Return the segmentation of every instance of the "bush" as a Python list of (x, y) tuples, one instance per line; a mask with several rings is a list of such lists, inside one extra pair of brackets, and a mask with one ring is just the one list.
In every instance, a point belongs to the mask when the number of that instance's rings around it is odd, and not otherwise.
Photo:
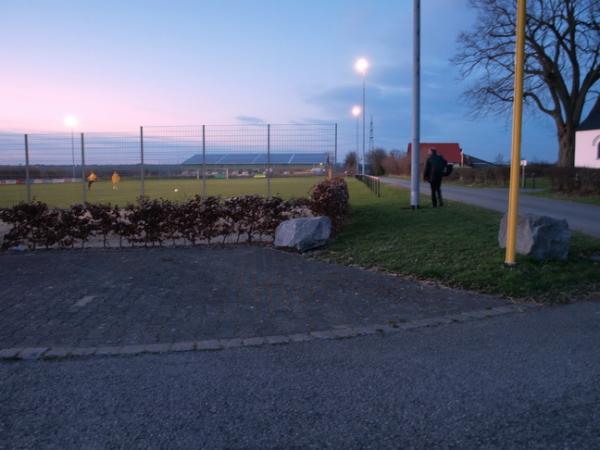
[(565, 194), (586, 195), (600, 195), (600, 169), (584, 168), (563, 168), (556, 167), (548, 169), (546, 173), (549, 180), (551, 191)]
[(490, 186), (501, 186), (508, 185), (510, 174), (510, 168), (502, 166), (498, 166), (496, 167), (475, 168), (461, 167), (455, 167), (451, 174), (448, 176), (448, 180), (460, 182), (466, 184), (472, 184)]
[(335, 178), (321, 182), (313, 187), (311, 194), (311, 207), (313, 214), (321, 216), (328, 216), (332, 222), (332, 228), (334, 232), (339, 231), (350, 212), (349, 201), (349, 197), (347, 185), (343, 178)]
[(47, 248), (54, 246), (74, 247), (77, 242), (83, 247), (91, 237), (101, 237), (104, 247), (111, 236), (118, 237), (121, 248), (124, 238), (131, 245), (156, 246), (167, 240), (175, 245), (178, 240), (184, 239), (194, 245), (200, 242), (211, 242), (222, 236), (224, 243), (228, 236), (234, 235), (238, 243), (242, 238), (251, 243), (256, 237), (273, 236), (277, 227), (283, 220), (315, 214), (330, 216), (335, 231), (340, 228), (349, 211), (347, 186), (344, 180), (338, 178), (318, 184), (313, 188), (310, 199), (293, 199), (285, 201), (279, 198), (266, 199), (255, 195), (234, 197), (222, 200), (216, 197), (202, 198), (198, 196), (181, 203), (176, 203), (162, 199), (151, 200), (143, 197), (135, 204), (128, 204), (123, 208), (106, 204), (95, 204), (75, 205), (66, 209), (51, 209), (42, 202), (22, 203), (10, 208), (0, 210), (0, 220), (12, 225), (3, 242), (3, 249), (25, 244), (31, 250), (43, 245)]

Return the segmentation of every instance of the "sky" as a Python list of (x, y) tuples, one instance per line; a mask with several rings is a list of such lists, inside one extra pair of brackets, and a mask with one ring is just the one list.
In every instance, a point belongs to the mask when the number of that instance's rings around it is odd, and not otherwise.
[[(0, 3), (0, 48), (3, 58), (0, 74), (0, 131), (65, 131), (64, 118), (68, 113), (78, 117), (80, 131), (136, 131), (140, 125), (171, 125), (273, 123), (338, 123), (340, 155), (356, 148), (356, 121), (351, 115), (351, 107), (362, 102), (362, 78), (352, 69), (356, 58), (366, 57), (371, 65), (366, 78), (366, 120), (373, 116), (375, 146), (404, 150), (411, 138), (412, 54), (412, 0), (276, 0), (54, 1), (5, 1)], [(475, 116), (462, 95), (469, 82), (462, 80), (450, 61), (457, 48), (456, 39), (460, 31), (469, 29), (477, 18), (465, 0), (423, 0), (422, 5), (422, 93), (421, 142), (459, 142), (466, 153), (493, 161), (501, 154), (507, 160), (510, 153), (510, 116)], [(552, 122), (542, 115), (526, 114), (523, 136), (523, 157), (532, 160), (556, 161), (557, 145)]]

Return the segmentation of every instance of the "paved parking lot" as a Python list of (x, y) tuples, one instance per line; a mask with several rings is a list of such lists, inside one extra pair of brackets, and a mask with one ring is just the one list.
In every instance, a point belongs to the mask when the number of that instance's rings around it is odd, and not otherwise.
[(23, 347), (69, 347), (112, 346), (289, 334), (331, 329), (339, 326), (405, 322), (412, 320), (496, 307), (506, 304), (502, 299), (415, 282), (403, 278), (310, 260), (298, 255), (259, 246), (227, 246), (187, 248), (59, 250), (0, 254), (0, 273), (5, 288), (0, 299), (0, 348)]

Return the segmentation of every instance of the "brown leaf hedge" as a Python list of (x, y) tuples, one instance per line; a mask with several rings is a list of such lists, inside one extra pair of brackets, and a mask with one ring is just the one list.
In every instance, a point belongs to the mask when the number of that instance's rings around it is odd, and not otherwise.
[(349, 199), (347, 185), (342, 178), (323, 181), (312, 188), (310, 198), (284, 200), (277, 197), (269, 198), (253, 195), (225, 198), (196, 196), (184, 202), (174, 202), (162, 199), (139, 198), (135, 204), (129, 203), (123, 207), (109, 204), (76, 204), (67, 209), (51, 208), (43, 202), (20, 203), (10, 208), (0, 209), (0, 219), (11, 226), (2, 243), (3, 250), (22, 245), (30, 249), (59, 247), (63, 248), (84, 247), (91, 238), (101, 238), (105, 248), (111, 238), (118, 238), (120, 248), (126, 243), (131, 246), (160, 246), (167, 242), (174, 245), (181, 241), (191, 244), (222, 242), (251, 242), (257, 239), (273, 238), (277, 227), (282, 221), (309, 215), (327, 215), (332, 221), (334, 231), (338, 231), (349, 213)]

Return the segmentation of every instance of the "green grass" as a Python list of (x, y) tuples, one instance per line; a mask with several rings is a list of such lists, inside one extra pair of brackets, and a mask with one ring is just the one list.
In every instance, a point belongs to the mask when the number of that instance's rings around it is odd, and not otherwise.
[(570, 194), (564, 194), (552, 192), (544, 190), (539, 192), (529, 193), (526, 195), (533, 195), (542, 197), (547, 198), (559, 200), (568, 201), (593, 205), (600, 206), (600, 196), (595, 195), (585, 196)]
[(415, 211), (409, 209), (409, 190), (383, 187), (383, 197), (378, 199), (361, 183), (349, 179), (353, 215), (350, 222), (326, 250), (318, 254), (319, 258), (412, 276), (421, 279), (437, 281), (445, 285), (516, 298), (527, 298), (550, 302), (559, 302), (600, 293), (600, 264), (591, 260), (591, 255), (600, 254), (600, 240), (574, 232), (569, 260), (565, 262), (540, 262), (519, 255), (517, 267), (504, 268), (504, 251), (498, 247), (497, 236), (501, 215), (495, 212), (451, 201), (443, 208), (433, 209), (424, 197), (422, 202), (423, 208)]
[[(145, 181), (145, 194), (152, 198), (164, 198), (172, 200), (184, 200), (201, 192), (201, 181), (186, 179), (150, 179)], [(52, 206), (63, 207), (82, 202), (82, 184), (44, 184), (32, 185), (32, 198), (46, 203)], [(249, 194), (267, 195), (267, 183), (266, 179), (245, 178), (224, 180), (218, 179), (210, 179), (206, 181), (208, 195), (227, 197)], [(87, 199), (91, 202), (109, 202), (115, 204), (123, 204), (134, 201), (140, 195), (140, 184), (138, 180), (124, 180), (119, 183), (118, 190), (112, 190), (112, 184), (108, 181), (100, 181), (94, 184), (91, 191), (87, 192)], [(296, 197), (306, 197), (311, 187), (323, 179), (323, 177), (304, 177), (272, 178), (271, 183), (272, 195), (285, 198)], [(0, 207), (10, 206), (26, 199), (26, 190), (24, 185), (0, 185)], [(173, 191), (178, 188), (178, 192)]]
[[(600, 205), (600, 196), (586, 196), (574, 194), (565, 194), (550, 191), (550, 183), (547, 177), (540, 177), (535, 180), (535, 188), (530, 178), (528, 178), (526, 188), (530, 189), (534, 188), (540, 190), (536, 192), (528, 191), (525, 195), (537, 196), (546, 198), (595, 205)], [(501, 184), (481, 184), (473, 183), (469, 184), (456, 180), (445, 180), (449, 184), (463, 187), (482, 188), (504, 188), (508, 189), (508, 186)]]

